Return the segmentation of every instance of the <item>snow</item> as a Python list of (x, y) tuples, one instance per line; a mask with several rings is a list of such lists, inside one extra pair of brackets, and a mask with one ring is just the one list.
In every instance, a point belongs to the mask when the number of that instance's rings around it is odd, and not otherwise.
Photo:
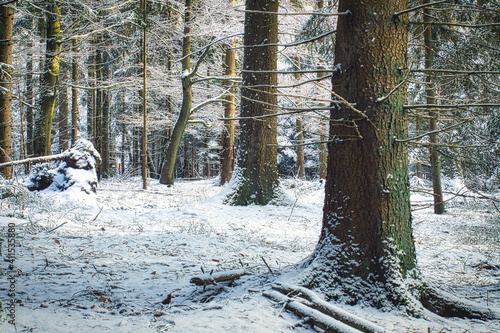
[[(16, 279), (16, 323), (18, 332), (283, 332), (316, 332), (308, 325), (292, 328), (300, 319), (263, 295), (276, 282), (291, 283), (298, 273), (295, 265), (308, 256), (315, 247), (320, 233), (323, 201), (323, 185), (318, 181), (282, 180), (283, 187), (292, 201), (290, 205), (235, 207), (222, 204), (224, 190), (215, 179), (196, 181), (178, 181), (174, 187), (161, 186), (156, 180), (150, 180), (148, 190), (142, 190), (141, 179), (110, 179), (100, 183), (96, 194), (26, 193), (23, 200), (2, 199), (0, 214), (1, 239), (6, 242), (6, 226), (15, 223), (17, 244), (15, 265)], [(431, 207), (413, 211), (414, 232), (419, 265), (425, 280), (460, 298), (497, 311), (500, 307), (500, 215), (488, 201), (458, 197), (448, 203), (447, 213), (440, 216), (433, 215)], [(500, 322), (457, 319), (445, 319), (426, 313), (420, 318), (411, 318), (397, 311), (385, 312), (370, 308), (332, 304), (339, 308), (393, 332), (500, 332)], [(222, 282), (204, 287), (189, 283), (192, 277), (244, 268), (246, 274), (232, 282)], [(413, 207), (422, 208), (432, 201), (431, 195), (419, 193), (412, 196)], [(0, 332), (14, 332), (15, 328), (0, 315)], [(6, 305), (7, 282), (0, 277), (0, 300)], [(10, 274), (8, 263), (1, 261), (0, 272)], [(2, 256), (6, 258), (4, 242)]]

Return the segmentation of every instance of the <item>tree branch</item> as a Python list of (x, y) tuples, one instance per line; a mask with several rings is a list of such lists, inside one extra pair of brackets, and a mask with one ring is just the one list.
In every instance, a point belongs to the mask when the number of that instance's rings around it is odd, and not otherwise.
[(403, 11), (397, 12), (392, 15), (397, 16), (411, 12), (419, 9), (437, 4), (440, 4), (445, 2), (448, 0), (443, 0), (441, 1), (430, 3), (425, 4), (410, 8)]

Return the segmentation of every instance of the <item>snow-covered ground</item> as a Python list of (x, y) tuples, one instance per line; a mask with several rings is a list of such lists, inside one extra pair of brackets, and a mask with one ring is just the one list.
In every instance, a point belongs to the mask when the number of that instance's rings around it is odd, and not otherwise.
[[(149, 189), (143, 191), (140, 179), (128, 180), (113, 179), (100, 182), (97, 195), (63, 195), (55, 193), (25, 196), (21, 201), (13, 202), (11, 197), (1, 201), (0, 222), (3, 258), (7, 258), (8, 224), (15, 223), (16, 257), (12, 271), (7, 260), (0, 263), (0, 299), (5, 307), (10, 299), (7, 295), (11, 287), (6, 278), (15, 272), (16, 328), (11, 325), (5, 312), (0, 321), (0, 332), (45, 332), (316, 332), (309, 326), (292, 328), (300, 319), (262, 295), (275, 280), (283, 281), (293, 276), (295, 265), (310, 254), (318, 239), (321, 223), (323, 200), (323, 186), (318, 182), (282, 181), (292, 204), (287, 206), (268, 206), (232, 207), (223, 205), (220, 193), (225, 189), (216, 185), (216, 180), (178, 181), (174, 187), (163, 186), (150, 179)], [(500, 214), (489, 201), (457, 198), (448, 203), (447, 214), (435, 216), (429, 208), (420, 209), (431, 201), (430, 195), (414, 195), (412, 199), (414, 231), (419, 265), (426, 280), (462, 298), (494, 308), (500, 309)], [(388, 313), (358, 306), (341, 306), (346, 310), (386, 328), (387, 332), (500, 332), (500, 322), (440, 318), (436, 317), (410, 318), (396, 311)], [(242, 268), (248, 273), (232, 283), (224, 282), (204, 288), (189, 283), (191, 278), (204, 272), (214, 272)]]

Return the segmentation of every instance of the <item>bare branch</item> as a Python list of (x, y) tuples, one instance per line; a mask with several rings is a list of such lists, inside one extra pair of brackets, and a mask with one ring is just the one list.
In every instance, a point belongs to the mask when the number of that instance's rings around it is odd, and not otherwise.
[(444, 132), (449, 130), (460, 126), (469, 122), (471, 121), (469, 120), (465, 121), (452, 125), (442, 129), (431, 131), (427, 132), (412, 138), (410, 138), (403, 140), (395, 140), (396, 142), (400, 142), (400, 143), (412, 141), (417, 140), (430, 135), (439, 133)]
[(448, 0), (441, 0), (443, 1), (434, 2), (421, 5), (407, 9), (406, 10), (394, 13), (394, 16), (397, 16), (411, 12), (422, 8), (434, 5), (443, 3), (447, 1)]

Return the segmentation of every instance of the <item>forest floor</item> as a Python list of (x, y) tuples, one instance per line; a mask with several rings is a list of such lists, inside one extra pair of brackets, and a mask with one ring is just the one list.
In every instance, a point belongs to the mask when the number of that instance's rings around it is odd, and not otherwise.
[[(317, 332), (309, 326), (291, 327), (301, 319), (262, 295), (276, 281), (292, 282), (299, 263), (313, 251), (320, 233), (324, 192), (321, 182), (315, 181), (283, 180), (291, 205), (269, 206), (231, 207), (223, 204), (220, 193), (225, 189), (216, 185), (216, 180), (178, 181), (174, 187), (161, 186), (156, 180), (150, 180), (149, 189), (143, 191), (140, 179), (113, 179), (100, 182), (97, 195), (70, 196), (59, 193), (26, 194), (1, 201), (0, 220), (3, 259), (7, 259), (8, 224), (15, 223), (16, 258), (13, 271), (6, 260), (0, 263), (0, 300), (5, 308), (9, 298), (7, 294), (14, 286), (16, 302), (15, 327), (9, 323), (5, 312), (0, 317), (0, 332), (246, 332)], [(447, 213), (436, 217), (429, 206), (432, 196), (415, 193), (412, 198), (414, 232), (419, 266), (428, 283), (439, 287), (463, 299), (500, 310), (500, 214), (491, 201), (458, 197), (447, 202)], [(444, 318), (428, 315), (418, 318), (408, 317), (398, 310), (382, 311), (364, 307), (340, 305), (343, 309), (384, 327), (387, 332), (500, 332), (500, 322)], [(232, 282), (224, 282), (204, 288), (190, 283), (191, 278), (205, 272), (214, 272), (244, 268), (247, 274)], [(14, 285), (8, 283), (6, 277), (16, 272)]]

